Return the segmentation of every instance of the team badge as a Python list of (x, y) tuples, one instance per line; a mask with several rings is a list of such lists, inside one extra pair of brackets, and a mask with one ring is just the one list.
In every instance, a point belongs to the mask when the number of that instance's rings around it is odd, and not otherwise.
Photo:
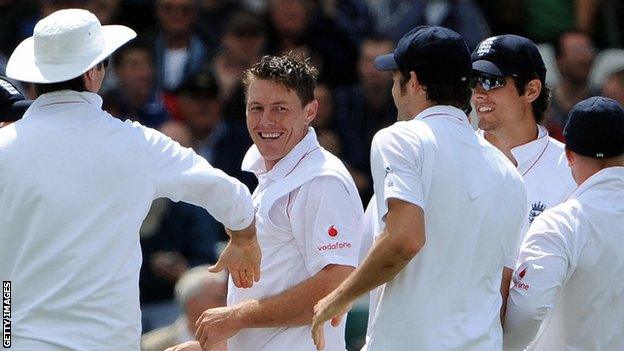
[(538, 216), (546, 209), (546, 205), (543, 203), (538, 201), (537, 203), (532, 204), (532, 208), (530, 212), (529, 213), (529, 222), (532, 223), (534, 219)]

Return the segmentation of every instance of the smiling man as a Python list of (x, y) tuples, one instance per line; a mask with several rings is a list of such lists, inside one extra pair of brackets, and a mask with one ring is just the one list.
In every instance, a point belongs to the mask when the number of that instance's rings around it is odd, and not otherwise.
[(543, 118), (549, 102), (549, 91), (545, 84), (546, 68), (536, 45), (527, 38), (514, 35), (502, 35), (486, 39), (472, 52), (473, 72), (470, 86), (473, 90), (472, 101), (477, 111), (479, 131), (487, 140), (503, 152), (516, 166), (523, 178), (527, 194), (528, 204), (527, 212), (528, 218), (526, 226), (545, 210), (566, 200), (576, 187), (565, 157), (563, 144), (549, 136), (547, 129), (539, 124)]
[[(230, 284), (228, 292), (228, 307), (207, 310), (198, 321), (197, 338), (205, 350), (222, 339), (228, 339), (228, 350), (304, 351), (315, 348), (309, 336), (314, 305), (348, 276), (357, 264), (361, 237), (360, 223), (363, 211), (355, 184), (342, 162), (319, 145), (315, 132), (309, 125), (316, 115), (319, 103), (313, 96), (317, 71), (305, 61), (290, 55), (279, 57), (267, 56), (246, 72), (244, 82), (246, 90), (247, 122), (248, 130), (255, 145), (250, 148), (243, 162), (243, 169), (255, 173), (260, 183), (252, 195), (256, 213), (258, 236), (263, 256), (262, 267), (263, 279), (250, 289), (242, 290)], [(344, 323), (338, 328), (327, 328), (327, 350), (345, 350)], [(195, 342), (178, 346), (175, 350), (199, 350), (199, 344)]]

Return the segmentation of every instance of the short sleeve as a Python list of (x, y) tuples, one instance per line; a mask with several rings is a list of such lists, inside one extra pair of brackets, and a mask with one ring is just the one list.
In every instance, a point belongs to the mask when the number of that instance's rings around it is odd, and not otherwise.
[(144, 149), (148, 170), (155, 187), (155, 198), (165, 197), (175, 201), (183, 201), (204, 208), (216, 219), (230, 229), (237, 230), (247, 228), (254, 218), (254, 211), (250, 194), (248, 188), (236, 179), (213, 167), (203, 158), (195, 153), (192, 149), (184, 147), (158, 131), (133, 122), (133, 126), (139, 132), (144, 142)]
[(407, 135), (396, 129), (384, 129), (376, 134), (373, 140), (371, 148), (371, 167), (376, 169), (372, 171), (380, 218), (384, 219), (387, 212), (387, 199), (396, 198), (413, 204), (425, 209), (425, 199), (422, 176), (423, 150), (422, 140), (414, 134)]
[(343, 265), (357, 267), (362, 234), (363, 208), (355, 186), (349, 187), (339, 178), (332, 176), (324, 176), (313, 179), (300, 188), (292, 208), (292, 229), (308, 270), (312, 276), (329, 264)]

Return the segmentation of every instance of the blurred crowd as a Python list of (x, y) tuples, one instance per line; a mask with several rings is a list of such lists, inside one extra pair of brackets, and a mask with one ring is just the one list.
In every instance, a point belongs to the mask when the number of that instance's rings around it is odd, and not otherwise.
[[(216, 166), (255, 189), (255, 177), (240, 170), (241, 161), (251, 142), (245, 126), (244, 92), (241, 83), (244, 70), (260, 59), (261, 55), (293, 51), (310, 58), (321, 74), (315, 94), (320, 103), (319, 113), (314, 123), (320, 143), (347, 164), (366, 204), (372, 193), (369, 160), (370, 143), (375, 132), (397, 120), (390, 90), (392, 82), (390, 73), (377, 71), (372, 64), (375, 56), (392, 51), (397, 40), (410, 29), (418, 25), (442, 25), (460, 32), (471, 50), (483, 39), (492, 35), (510, 33), (527, 36), (538, 43), (548, 69), (547, 81), (552, 91), (551, 106), (543, 123), (555, 138), (561, 139), (567, 113), (574, 104), (590, 96), (603, 95), (624, 103), (624, 2), (614, 0), (217, 0), (0, 0), (0, 74), (4, 73), (5, 60), (19, 42), (31, 35), (36, 21), (57, 10), (72, 7), (86, 8), (95, 14), (103, 24), (125, 24), (139, 32), (139, 38), (126, 45), (113, 56), (102, 91), (105, 110), (122, 119), (131, 119), (160, 130), (181, 144), (192, 148)], [(223, 228), (204, 211), (188, 204), (157, 200), (153, 204), (141, 230), (144, 263), (141, 273), (141, 297), (146, 331), (174, 322), (182, 308), (174, 300), (174, 284), (192, 267), (214, 261), (217, 243), (225, 238)], [(31, 87), (22, 85), (25, 94), (35, 97)]]

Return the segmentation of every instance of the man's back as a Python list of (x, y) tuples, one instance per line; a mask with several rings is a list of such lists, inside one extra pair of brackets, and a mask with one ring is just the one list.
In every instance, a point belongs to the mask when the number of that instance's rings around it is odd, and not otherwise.
[[(611, 167), (598, 172), (581, 185), (570, 200), (548, 211), (535, 222), (531, 232), (540, 236), (527, 237), (524, 247), (532, 249), (533, 256), (537, 258), (546, 256), (565, 261), (567, 269), (560, 272), (563, 276), (561, 286), (546, 286), (542, 277), (532, 283), (538, 267), (528, 262), (522, 279), (529, 287), (525, 290), (514, 288), (510, 296), (514, 304), (520, 304), (531, 310), (538, 309), (545, 313), (552, 305), (542, 307), (542, 302), (524, 298), (534, 288), (546, 295), (557, 293), (555, 305), (542, 326), (542, 333), (531, 350), (620, 350), (624, 348), (624, 338), (621, 332), (621, 322), (624, 317), (624, 283), (621, 278), (624, 274), (624, 196), (624, 167)], [(559, 275), (559, 270), (552, 266), (548, 275)], [(536, 246), (538, 238), (541, 245)], [(541, 238), (550, 238), (547, 242)]]
[[(426, 110), (413, 120), (397, 123), (379, 133), (373, 147), (392, 148), (394, 144), (411, 144), (411, 152), (404, 155), (406, 167), (410, 167), (422, 186), (426, 243), (424, 247), (393, 280), (385, 285), (374, 323), (369, 350), (419, 349), (428, 350), (468, 350), (501, 349), (502, 333), (499, 318), (499, 310), (502, 302), (499, 291), (503, 267), (513, 253), (519, 238), (526, 202), (526, 197), (520, 175), (500, 152), (476, 135), (461, 110), (440, 106)], [(386, 169), (385, 189), (378, 187), (384, 176), (375, 165), (376, 152), (373, 148), (372, 158), (376, 192), (383, 199), (383, 191), (392, 191), (394, 179), (392, 169)]]
[[(23, 119), (0, 131), (0, 237), (1, 277), (13, 283), (13, 343), (16, 350), (29, 349), (53, 350), (55, 344), (59, 349), (104, 350), (139, 349), (140, 315), (138, 300), (138, 276), (141, 260), (138, 231), (153, 199), (161, 196), (207, 206), (200, 198), (209, 196), (202, 191), (194, 196), (185, 192), (196, 189), (206, 175), (204, 165), (205, 161), (153, 130), (114, 119), (100, 109), (101, 99), (95, 94), (64, 91), (44, 95), (36, 101)], [(220, 208), (215, 216), (226, 219)]]

